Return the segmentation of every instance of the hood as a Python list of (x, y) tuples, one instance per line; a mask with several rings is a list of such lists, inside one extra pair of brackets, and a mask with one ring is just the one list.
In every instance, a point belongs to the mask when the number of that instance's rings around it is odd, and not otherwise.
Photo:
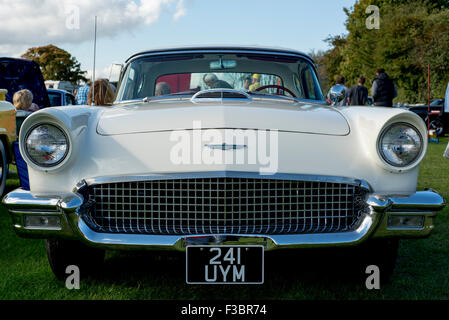
[(102, 114), (98, 123), (97, 132), (101, 135), (114, 135), (177, 130), (187, 130), (197, 128), (199, 123), (201, 129), (249, 129), (272, 130), (315, 134), (334, 135), (349, 135), (349, 126), (346, 120), (337, 109), (319, 104), (308, 104), (289, 101), (267, 101), (261, 100), (241, 103), (237, 102), (228, 103), (222, 102), (194, 103), (189, 99), (173, 101), (174, 100), (132, 104), (108, 108)]

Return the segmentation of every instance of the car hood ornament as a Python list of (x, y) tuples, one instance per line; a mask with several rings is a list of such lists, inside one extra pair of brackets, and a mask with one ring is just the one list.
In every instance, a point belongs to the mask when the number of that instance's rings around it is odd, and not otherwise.
[(247, 145), (243, 145), (229, 144), (224, 143), (222, 144), (205, 144), (205, 146), (211, 149), (232, 150), (247, 148)]

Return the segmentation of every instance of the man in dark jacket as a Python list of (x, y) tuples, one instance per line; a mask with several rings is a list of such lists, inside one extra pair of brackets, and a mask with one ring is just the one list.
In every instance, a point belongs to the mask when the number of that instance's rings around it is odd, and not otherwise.
[(368, 90), (364, 85), (366, 80), (365, 77), (361, 76), (358, 80), (358, 84), (356, 86), (352, 87), (350, 91), (349, 90), (348, 101), (349, 105), (354, 106), (361, 106), (366, 104), (368, 96)]
[(379, 106), (392, 107), (393, 105), (393, 99), (397, 96), (397, 92), (393, 81), (389, 78), (384, 69), (378, 69), (376, 73), (376, 77), (373, 82), (372, 86), (371, 91), (375, 106)]

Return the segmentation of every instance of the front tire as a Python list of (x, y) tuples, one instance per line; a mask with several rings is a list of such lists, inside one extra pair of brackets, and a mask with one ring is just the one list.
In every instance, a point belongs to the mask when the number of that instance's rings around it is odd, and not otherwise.
[(80, 276), (84, 278), (90, 275), (96, 274), (101, 268), (104, 261), (105, 251), (103, 250), (87, 246), (78, 241), (57, 239), (46, 239), (46, 251), (50, 266), (54, 274), (59, 280), (63, 280), (67, 278), (66, 269), (69, 265), (74, 265), (78, 267), (80, 271)]
[(0, 139), (0, 196), (2, 196), (5, 190), (7, 176), (8, 174), (8, 169), (9, 169), (7, 161), (5, 148), (3, 143)]

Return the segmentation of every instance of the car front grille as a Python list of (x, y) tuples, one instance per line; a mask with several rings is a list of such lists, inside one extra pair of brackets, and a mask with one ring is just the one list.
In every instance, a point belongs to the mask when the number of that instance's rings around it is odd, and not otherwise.
[(366, 190), (357, 185), (343, 183), (250, 178), (220, 177), (218, 178), (196, 178), (96, 184), (87, 187), (82, 191), (88, 200), (81, 209), (83, 220), (96, 232), (138, 234), (179, 235), (208, 234), (295, 234), (341, 232), (355, 230), (368, 209), (365, 200)]

